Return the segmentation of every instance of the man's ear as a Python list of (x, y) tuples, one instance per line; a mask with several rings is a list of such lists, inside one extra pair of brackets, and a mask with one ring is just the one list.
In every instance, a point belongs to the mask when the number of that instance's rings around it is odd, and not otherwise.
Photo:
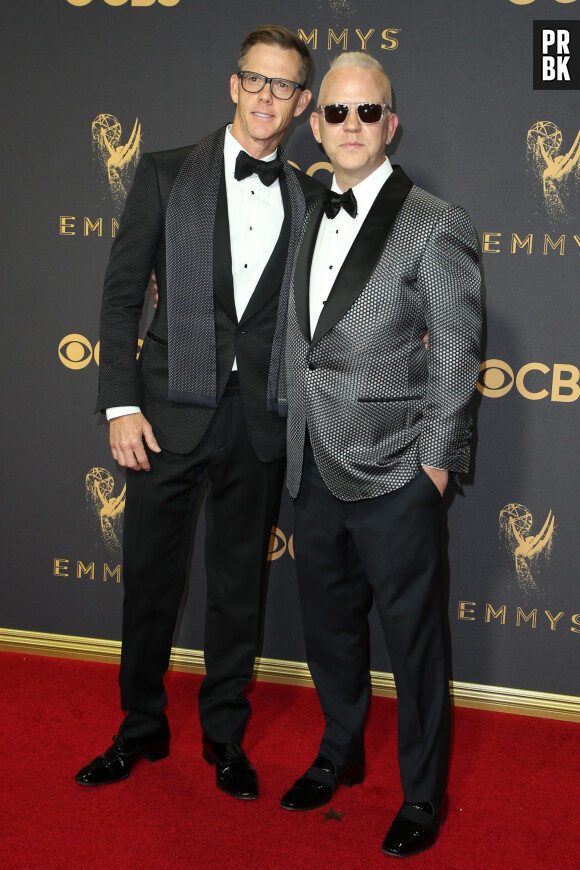
[(387, 145), (391, 142), (398, 126), (398, 116), (392, 112), (389, 118), (387, 126), (388, 130)]
[(318, 143), (321, 143), (320, 128), (320, 118), (319, 113), (315, 111), (311, 113), (310, 119), (310, 123), (311, 127), (314, 137)]
[(294, 117), (301, 115), (305, 110), (309, 104), (312, 98), (312, 94), (310, 90), (302, 90), (300, 95), (296, 108), (294, 112)]
[(232, 74), (230, 81), (230, 95), (232, 100), (236, 105), (238, 102), (238, 97), (239, 85), (240, 81), (237, 74)]

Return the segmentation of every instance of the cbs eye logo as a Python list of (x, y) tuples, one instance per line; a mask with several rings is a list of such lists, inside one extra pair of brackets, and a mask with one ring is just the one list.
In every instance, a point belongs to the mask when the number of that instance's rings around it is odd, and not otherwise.
[(580, 396), (580, 368), (571, 364), (555, 364), (551, 367), (539, 362), (527, 363), (515, 373), (511, 366), (503, 360), (491, 359), (481, 364), (477, 389), (486, 398), (499, 398), (505, 396), (515, 386), (518, 393), (526, 399), (534, 401), (550, 398), (551, 402), (560, 402), (567, 403), (576, 401)]
[(96, 344), (94, 350), (87, 338), (79, 334), (69, 334), (62, 339), (58, 348), (58, 353), (61, 363), (69, 369), (78, 370), (86, 367), (94, 357), (97, 366), (99, 363), (100, 341)]
[(480, 369), (480, 376), (477, 384), (477, 388), (482, 395), (493, 398), (497, 398), (506, 395), (512, 388), (515, 378), (513, 370), (509, 365), (501, 360), (493, 359), (482, 363)]
[(282, 530), (273, 525), (272, 527), (267, 559), (270, 561), (274, 561), (282, 557), (287, 550), (292, 559), (294, 559), (293, 538), (293, 534), (287, 540)]
[[(98, 367), (100, 359), (100, 342), (98, 341), (93, 347), (91, 343), (85, 336), (73, 333), (65, 336), (60, 342), (58, 348), (58, 355), (61, 363), (66, 367), (73, 370), (79, 370), (85, 368), (93, 359)], [(137, 360), (143, 343), (143, 339), (138, 339), (138, 347), (136, 356)]]

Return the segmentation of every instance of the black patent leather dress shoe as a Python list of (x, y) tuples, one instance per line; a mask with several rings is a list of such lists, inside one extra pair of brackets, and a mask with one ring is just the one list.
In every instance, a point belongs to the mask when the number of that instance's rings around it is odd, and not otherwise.
[(281, 799), (281, 806), (287, 810), (302, 811), (311, 810), (325, 805), (331, 800), (339, 785), (351, 786), (362, 782), (364, 778), (365, 766), (363, 761), (356, 763), (339, 774), (333, 762), (323, 756), (318, 756), (313, 763), (312, 767), (300, 778), (293, 785)]
[(386, 854), (397, 857), (404, 857), (413, 855), (432, 847), (437, 838), (440, 825), (445, 819), (439, 801), (414, 804), (405, 802), (393, 822), (383, 843), (382, 850)]
[(146, 759), (153, 763), (164, 758), (169, 754), (169, 734), (165, 733), (156, 738), (146, 740), (118, 735), (113, 738), (113, 743), (106, 751), (80, 770), (74, 779), (78, 784), (92, 786), (116, 783), (129, 777), (135, 764), (142, 759)]
[(216, 785), (223, 791), (233, 797), (243, 800), (252, 800), (258, 797), (257, 777), (255, 771), (246, 756), (240, 744), (231, 744), (212, 742), (203, 735), (203, 758), (211, 765), (216, 765)]

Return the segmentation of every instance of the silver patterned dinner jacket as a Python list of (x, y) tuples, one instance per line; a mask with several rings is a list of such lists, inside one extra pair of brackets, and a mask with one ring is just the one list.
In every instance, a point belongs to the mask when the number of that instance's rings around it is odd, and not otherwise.
[[(329, 490), (340, 500), (353, 501), (383, 495), (406, 484), (420, 472), (421, 464), (460, 473), (468, 470), (472, 424), (471, 406), (480, 364), (481, 308), (481, 279), (475, 230), (466, 212), (439, 199), (414, 185), (397, 165), (376, 198), (338, 274), (312, 336), (309, 321), (309, 285), (312, 257), (323, 209), (319, 202), (307, 211), (290, 293), (286, 358), (288, 379), (288, 487), (292, 497), (297, 497), (301, 482), (305, 439), (308, 432), (317, 466)], [(428, 331), (428, 350), (421, 338)]]

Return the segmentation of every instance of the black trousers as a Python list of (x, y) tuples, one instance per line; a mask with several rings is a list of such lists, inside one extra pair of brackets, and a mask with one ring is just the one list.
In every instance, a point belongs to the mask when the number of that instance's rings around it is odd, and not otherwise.
[(260, 641), (268, 546), (272, 527), (276, 519), (285, 472), (285, 458), (266, 463), (257, 458), (247, 433), (238, 386), (229, 384), (202, 443), (191, 454), (149, 453), (151, 471), (128, 471), (124, 529), (124, 593), (120, 681), (122, 709), (129, 711), (120, 728), (124, 736), (144, 737), (167, 728), (165, 709), (167, 699), (163, 681), (168, 666), (174, 629), (184, 588), (195, 507), (206, 481), (206, 552), (207, 596), (204, 651), (206, 672), (198, 698), (201, 723), (205, 734), (214, 742), (240, 742), (251, 707), (242, 692), (250, 680)]
[(441, 577), (441, 543), (442, 499), (437, 489), (425, 471), (401, 489), (380, 497), (354, 502), (339, 501), (326, 487), (315, 464), (311, 448), (306, 448), (301, 490), (295, 503), (296, 513), (294, 546), (308, 663), (327, 723), (318, 752), (333, 761), (340, 771), (364, 757), (363, 730), (369, 695), (368, 652), (368, 606), (374, 595), (397, 688), (399, 765), (405, 800), (412, 802), (429, 801), (445, 792), (449, 750), (449, 686), (445, 642), (446, 612)]

